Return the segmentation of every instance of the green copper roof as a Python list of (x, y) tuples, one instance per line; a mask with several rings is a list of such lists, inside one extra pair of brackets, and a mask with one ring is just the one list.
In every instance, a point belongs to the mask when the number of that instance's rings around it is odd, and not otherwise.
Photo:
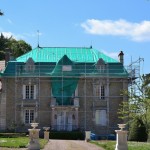
[(31, 58), (35, 61), (33, 62), (57, 62), (65, 55), (67, 55), (69, 59), (75, 62), (79, 62), (92, 63), (96, 62), (101, 58), (107, 63), (114, 62), (118, 62), (112, 58), (109, 57), (97, 50), (92, 48), (88, 48), (70, 47), (43, 47), (41, 48), (36, 48), (25, 54), (17, 58), (17, 62), (25, 62), (29, 59), (27, 58), (33, 57)]
[[(25, 54), (19, 57), (14, 61), (9, 61), (4, 71), (0, 73), (0, 76), (10, 77), (18, 76), (27, 77), (31, 76), (37, 77), (35, 76), (52, 77), (59, 77), (63, 76), (66, 77), (70, 77), (72, 76), (78, 78), (82, 76), (97, 77), (103, 76), (118, 77), (128, 77), (128, 74), (122, 63), (118, 62), (115, 60), (95, 49), (91, 48), (59, 47), (45, 47), (41, 48), (36, 48)], [(30, 59), (31, 63), (33, 60), (33, 64), (32, 64), (34, 69), (30, 71), (26, 68)], [(71, 70), (69, 71), (63, 71), (63, 67), (68, 66), (66, 65), (71, 66)], [(103, 66), (105, 70), (98, 68), (97, 64), (99, 63), (104, 63)]]

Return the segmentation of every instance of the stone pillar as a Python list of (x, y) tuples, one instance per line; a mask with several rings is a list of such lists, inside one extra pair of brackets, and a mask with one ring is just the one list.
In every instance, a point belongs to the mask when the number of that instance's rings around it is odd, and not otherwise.
[(31, 123), (31, 127), (32, 125), (33, 129), (29, 129), (28, 128), (30, 141), (28, 145), (28, 150), (40, 150), (39, 137), (39, 133), (40, 129), (35, 129), (38, 125), (38, 123)]
[(54, 118), (55, 114), (55, 109), (56, 108), (52, 107), (51, 120), (51, 125), (52, 129), (54, 129), (55, 123), (55, 116)]
[(85, 131), (85, 141), (87, 142), (91, 140), (90, 135), (91, 135), (91, 131)]
[(75, 114), (76, 118), (75, 116), (76, 122), (76, 128), (78, 128), (78, 108), (75, 108)]
[(119, 130), (115, 130), (115, 131), (117, 135), (116, 147), (115, 150), (128, 150), (127, 141), (127, 135), (128, 131)]
[(49, 140), (49, 131), (44, 131), (44, 139)]
[(39, 137), (39, 133), (40, 129), (28, 129), (29, 133), (29, 135), (30, 141), (28, 146), (28, 150), (40, 150)]

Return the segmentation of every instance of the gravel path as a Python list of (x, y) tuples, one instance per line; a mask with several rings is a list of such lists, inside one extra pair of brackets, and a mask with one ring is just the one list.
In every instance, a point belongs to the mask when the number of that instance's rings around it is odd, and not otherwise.
[[(100, 148), (95, 145), (84, 141), (74, 140), (49, 140), (49, 141), (43, 150), (105, 150), (102, 148)], [(0, 150), (27, 150), (27, 148), (23, 148), (17, 149), (19, 148), (4, 148), (0, 147)]]
[(70, 140), (49, 140), (48, 144), (45, 146), (44, 150), (103, 150), (105, 149), (100, 148), (95, 145), (84, 141)]

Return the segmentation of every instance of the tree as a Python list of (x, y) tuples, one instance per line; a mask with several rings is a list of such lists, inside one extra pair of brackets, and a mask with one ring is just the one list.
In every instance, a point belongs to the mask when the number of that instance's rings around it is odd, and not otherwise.
[(120, 118), (128, 120), (128, 124), (130, 125), (137, 117), (141, 121), (146, 128), (146, 132), (147, 134), (149, 133), (150, 125), (150, 74), (146, 74), (148, 75), (143, 75), (140, 79), (140, 84), (137, 84), (136, 86), (139, 92), (138, 93), (134, 93), (132, 88), (131, 87), (131, 91), (124, 91), (123, 94), (127, 96), (129, 100), (127, 102), (123, 102), (120, 106), (118, 113)]
[(0, 16), (3, 16), (4, 15), (3, 11), (2, 13), (0, 9)]
[(9, 48), (13, 51), (11, 52), (12, 54), (15, 58), (31, 50), (32, 48), (31, 46), (24, 41), (22, 40), (18, 40), (18, 41), (12, 37), (12, 36), (8, 38), (6, 37), (1, 33), (0, 38), (0, 60), (6, 59), (5, 58), (5, 52), (6, 48)]
[(147, 141), (147, 139), (148, 135), (147, 137), (146, 127), (145, 127), (143, 122), (140, 118), (136, 117), (136, 119), (135, 117), (132, 123), (131, 123), (129, 131), (130, 131), (129, 134), (128, 140), (132, 141), (136, 141), (143, 142)]

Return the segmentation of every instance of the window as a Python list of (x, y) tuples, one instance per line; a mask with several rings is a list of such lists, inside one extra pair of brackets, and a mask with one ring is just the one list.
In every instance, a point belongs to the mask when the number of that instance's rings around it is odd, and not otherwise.
[(77, 97), (78, 97), (78, 84), (75, 90), (72, 95), (72, 98)]
[(29, 110), (25, 110), (25, 122), (26, 124), (31, 123), (34, 121), (34, 110), (33, 110), (27, 109)]
[(62, 71), (72, 71), (72, 66), (70, 65), (63, 65), (62, 67)]
[(36, 85), (23, 85), (23, 99), (36, 99)]
[(107, 119), (106, 110), (96, 110), (95, 115), (95, 121), (97, 125), (99, 125), (106, 126), (107, 124)]
[(100, 65), (99, 68), (98, 66), (99, 72), (104, 73), (105, 71), (105, 65)]
[(35, 68), (34, 62), (32, 58), (29, 58), (26, 63), (25, 66), (25, 71), (28, 72), (34, 72)]
[(103, 85), (96, 85), (95, 92), (95, 96), (100, 98), (101, 99), (105, 99), (105, 86)]
[(0, 79), (0, 91), (2, 91), (2, 83)]

